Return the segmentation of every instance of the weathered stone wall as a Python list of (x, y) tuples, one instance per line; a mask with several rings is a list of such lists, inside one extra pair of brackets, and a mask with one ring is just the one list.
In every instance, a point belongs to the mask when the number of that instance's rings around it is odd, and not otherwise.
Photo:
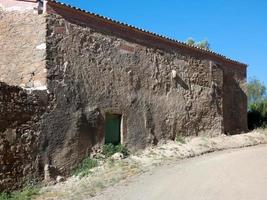
[(16, 189), (29, 179), (38, 179), (38, 173), (44, 169), (39, 169), (38, 152), (38, 138), (40, 134), (39, 128), (41, 116), (46, 110), (48, 101), (46, 92), (38, 91), (28, 95), (27, 92), (16, 86), (8, 86), (7, 84), (0, 82), (0, 191)]
[[(45, 16), (34, 13), (32, 9), (25, 9), (17, 11), (6, 11), (0, 9), (0, 97), (0, 191), (16, 189), (29, 179), (41, 177), (37, 174), (42, 172), (43, 169), (39, 169), (38, 152), (38, 139), (41, 132), (39, 128), (41, 116), (47, 109), (47, 101), (48, 95), (46, 89), (46, 66), (45, 62), (46, 50), (46, 27)], [(10, 1), (5, 1), (5, 5), (13, 8)], [(26, 3), (28, 8), (30, 4)], [(24, 90), (20, 87), (22, 87), (28, 90)]]
[(247, 107), (246, 72), (246, 68), (241, 68), (237, 66), (230, 68), (224, 65), (224, 75), (223, 100), (224, 126), (226, 134), (239, 134), (248, 130), (247, 125)]
[[(92, 18), (86, 23), (68, 13), (41, 15), (1, 12), (0, 29), (0, 44), (6, 51), (0, 50), (0, 79), (8, 84), (0, 83), (0, 190), (16, 188), (29, 178), (38, 179), (43, 177), (43, 169), (46, 164), (53, 165), (63, 174), (69, 174), (70, 170), (85, 156), (101, 146), (104, 142), (104, 125), (106, 114), (122, 114), (122, 143), (132, 150), (138, 149), (169, 139), (174, 139), (178, 135), (190, 136), (203, 135), (214, 136), (223, 133), (234, 133), (246, 130), (246, 84), (246, 69), (206, 54), (167, 44), (158, 40), (152, 41), (147, 38), (123, 29), (119, 32), (112, 24), (108, 29), (103, 23)], [(18, 85), (29, 90), (9, 85)]]
[(7, 83), (7, 84), (20, 86), (24, 88), (39, 89), (46, 89), (46, 72), (45, 61), (46, 43), (45, 39), (46, 31), (46, 24), (44, 15), (35, 14), (31, 11), (25, 12), (7, 12), (0, 9), (0, 57), (0, 81)]
[(0, 9), (7, 11), (15, 11), (26, 12), (30, 11), (32, 12), (36, 12), (39, 2), (38, 4), (37, 0), (22, 0), (24, 1), (18, 0), (1, 0), (0, 3)]
[(49, 163), (63, 169), (67, 169), (72, 166), (94, 147), (104, 143), (104, 121), (106, 113), (114, 113), (123, 115), (123, 143), (130, 149), (144, 148), (147, 144), (157, 144), (160, 140), (173, 139), (178, 135), (199, 135), (204, 134), (213, 136), (223, 133), (222, 89), (223, 85), (223, 69), (211, 60), (201, 59), (180, 53), (172, 49), (160, 49), (152, 46), (148, 47), (140, 43), (120, 38), (113, 34), (103, 32), (86, 25), (75, 24), (57, 15), (49, 15), (47, 21), (48, 25), (47, 46), (48, 82), (49, 91), (56, 95), (56, 108), (46, 118), (42, 129), (45, 143), (43, 149)]

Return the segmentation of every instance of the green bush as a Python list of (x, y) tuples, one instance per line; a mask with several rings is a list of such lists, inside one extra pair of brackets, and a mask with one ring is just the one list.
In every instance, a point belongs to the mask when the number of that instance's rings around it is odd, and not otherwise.
[(0, 193), (0, 200), (6, 200), (11, 199), (9, 194), (5, 193)]
[(73, 175), (82, 177), (87, 176), (90, 174), (90, 169), (94, 168), (98, 166), (98, 161), (94, 159), (92, 159), (88, 157), (89, 158), (85, 158), (72, 173)]
[(39, 194), (39, 192), (40, 188), (38, 187), (30, 186), (28, 186), (23, 189), (22, 190), (9, 193), (0, 193), (0, 200), (30, 200), (35, 196)]
[(250, 130), (254, 130), (252, 129), (263, 127), (263, 128), (267, 126), (267, 100), (262, 100), (262, 101), (252, 104), (249, 106), (248, 117), (248, 127)]
[[(89, 157), (87, 158), (86, 158), (79, 164), (77, 168), (73, 170), (72, 175), (83, 177), (88, 176), (90, 173), (90, 169), (94, 168), (98, 166), (98, 160), (96, 159), (92, 159)], [(125, 157), (129, 155), (129, 152), (124, 146), (120, 145), (106, 144), (108, 145), (104, 145), (102, 149), (102, 153), (106, 158), (110, 157), (114, 154), (120, 152), (118, 153), (122, 153)]]
[(183, 144), (185, 144), (186, 143), (185, 138), (180, 135), (177, 134), (176, 137), (176, 142)]
[(122, 153), (126, 158), (129, 154), (129, 151), (122, 145), (121, 144), (117, 145), (109, 144), (105, 144), (102, 149), (102, 154), (106, 156), (104, 157), (110, 157), (116, 153)]

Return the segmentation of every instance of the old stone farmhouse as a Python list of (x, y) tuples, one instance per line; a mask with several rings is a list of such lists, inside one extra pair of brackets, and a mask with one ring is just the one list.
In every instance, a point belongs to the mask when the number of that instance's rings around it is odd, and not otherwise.
[(87, 155), (105, 143), (122, 144), (133, 151), (166, 140), (174, 140), (177, 135), (189, 136), (204, 135), (215, 136), (221, 134), (235, 134), (247, 131), (246, 65), (225, 57), (214, 52), (193, 47), (180, 42), (124, 24), (51, 0), (43, 2), (33, 0), (29, 1), (0, 0), (0, 139), (0, 190), (17, 188), (28, 179), (42, 180), (44, 167), (46, 163), (55, 166), (60, 173), (67, 174)]

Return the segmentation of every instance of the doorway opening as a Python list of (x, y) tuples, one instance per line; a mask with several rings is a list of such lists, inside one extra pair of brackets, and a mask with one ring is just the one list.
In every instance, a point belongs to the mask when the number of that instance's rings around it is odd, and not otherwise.
[(121, 125), (122, 115), (114, 114), (108, 114), (106, 115), (105, 126), (105, 144), (110, 144), (117, 145), (121, 143)]

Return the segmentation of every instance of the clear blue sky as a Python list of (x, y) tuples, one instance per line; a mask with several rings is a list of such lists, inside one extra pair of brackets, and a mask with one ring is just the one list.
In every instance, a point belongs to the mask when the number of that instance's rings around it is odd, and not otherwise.
[(208, 39), (211, 45), (212, 50), (249, 65), (248, 72), (248, 77), (255, 77), (267, 84), (267, 0), (200, 0), (164, 0), (78, 0), (59, 0), (62, 2), (67, 3), (98, 14), (105, 16), (154, 32), (182, 41), (184, 41), (191, 36), (196, 40)]

